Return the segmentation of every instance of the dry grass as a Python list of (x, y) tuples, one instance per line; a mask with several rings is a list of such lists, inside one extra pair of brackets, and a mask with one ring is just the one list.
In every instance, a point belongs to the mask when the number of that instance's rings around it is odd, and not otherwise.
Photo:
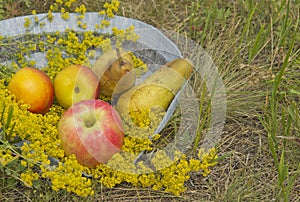
[[(278, 67), (283, 61), (284, 52), (280, 52), (279, 47), (270, 42), (275, 35), (271, 33), (263, 40), (265, 47), (252, 62), (248, 64), (248, 58), (250, 43), (246, 43), (251, 36), (245, 38), (242, 34), (245, 21), (249, 12), (246, 5), (238, 0), (224, 2), (218, 1), (219, 8), (235, 8), (227, 19), (216, 20), (214, 26), (209, 27), (205, 34), (207, 34), (203, 46), (219, 68), (227, 91), (227, 108), (228, 112), (225, 127), (222, 134), (222, 139), (218, 145), (219, 155), (229, 155), (213, 168), (211, 175), (205, 178), (197, 173), (193, 173), (190, 180), (186, 183), (188, 190), (182, 196), (178, 197), (162, 192), (136, 188), (124, 185), (111, 189), (97, 186), (95, 196), (84, 199), (62, 192), (56, 194), (46, 185), (42, 185), (40, 190), (34, 190), (20, 186), (17, 180), (6, 178), (4, 173), (1, 173), (0, 200), (15, 201), (37, 201), (41, 195), (43, 201), (167, 201), (276, 201), (278, 189), (277, 185), (278, 175), (269, 147), (267, 133), (256, 116), (263, 113), (263, 108), (267, 102), (268, 81), (272, 79)], [(120, 15), (141, 20), (162, 30), (185, 33), (191, 37), (199, 36), (194, 33), (200, 32), (204, 29), (197, 17), (205, 15), (205, 9), (210, 10), (210, 1), (202, 4), (203, 8), (194, 13), (195, 17), (191, 18), (192, 0), (179, 0), (175, 1), (167, 0), (156, 1), (152, 0), (123, 0), (121, 4), (121, 10)], [(286, 161), (293, 169), (300, 160), (299, 148), (291, 140), (286, 143), (291, 145)], [(11, 2), (7, 7), (7, 11), (12, 13), (6, 17), (28, 14), (33, 5), (29, 8), (23, 9), (24, 5)], [(300, 201), (300, 178), (298, 177), (295, 186), (290, 195), (290, 201)], [(85, 0), (84, 3), (93, 11), (104, 2), (98, 1)], [(253, 17), (253, 23), (266, 20), (258, 18), (263, 11), (259, 10)], [(275, 8), (271, 8), (265, 11), (273, 14)], [(42, 5), (50, 3), (46, 1), (40, 1)], [(252, 24), (254, 32), (256, 25)], [(43, 12), (44, 7), (39, 7)], [(266, 4), (271, 2), (266, 0)], [(291, 173), (296, 171), (291, 169)]]

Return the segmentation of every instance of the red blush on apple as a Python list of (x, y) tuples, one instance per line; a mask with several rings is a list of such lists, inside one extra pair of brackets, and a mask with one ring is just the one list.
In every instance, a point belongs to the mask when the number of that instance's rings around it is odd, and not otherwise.
[(98, 100), (83, 100), (73, 105), (63, 114), (58, 127), (59, 136), (61, 143), (61, 145), (67, 155), (74, 154), (80, 164), (92, 168), (102, 163), (104, 164), (116, 153), (120, 151), (124, 140), (124, 135), (121, 118), (115, 109), (108, 103), (101, 100)]

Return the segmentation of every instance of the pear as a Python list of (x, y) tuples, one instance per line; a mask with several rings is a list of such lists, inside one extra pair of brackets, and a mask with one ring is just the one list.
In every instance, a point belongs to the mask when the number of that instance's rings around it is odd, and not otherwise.
[(161, 67), (151, 75), (142, 82), (129, 89), (129, 90), (121, 94), (117, 102), (116, 107), (117, 111), (123, 116), (127, 117), (131, 117), (135, 124), (139, 125), (143, 125), (144, 119), (148, 117), (151, 110), (153, 111), (162, 110), (166, 111), (171, 103), (175, 96), (182, 87), (184, 83), (190, 76), (193, 70), (193, 66), (190, 60), (182, 58), (178, 58)]
[(135, 83), (136, 76), (134, 69), (134, 64), (133, 60), (131, 56), (128, 52), (123, 51), (119, 49), (112, 49), (107, 51), (97, 59), (91, 69), (97, 76), (100, 82), (100, 95), (106, 96), (110, 98), (113, 94), (118, 95), (122, 93), (132, 87)]

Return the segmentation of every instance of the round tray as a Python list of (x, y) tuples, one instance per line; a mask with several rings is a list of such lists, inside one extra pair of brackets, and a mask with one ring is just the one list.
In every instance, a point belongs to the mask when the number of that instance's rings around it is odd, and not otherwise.
[[(53, 13), (53, 19), (50, 23), (47, 18), (47, 14), (42, 14), (23, 16), (5, 20), (0, 22), (0, 35), (12, 37), (20, 37), (29, 33), (35, 35), (33, 34), (64, 32), (68, 28), (77, 32), (92, 31), (98, 32), (102, 34), (111, 34), (112, 27), (116, 27), (119, 29), (125, 29), (132, 25), (135, 27), (134, 31), (140, 37), (136, 43), (125, 43), (124, 48), (129, 51), (131, 51), (140, 58), (148, 65), (149, 69), (147, 73), (137, 80), (138, 83), (144, 79), (162, 65), (169, 61), (182, 56), (177, 46), (160, 31), (154, 27), (138, 20), (117, 16), (111, 19), (108, 27), (98, 30), (95, 29), (95, 25), (103, 20), (103, 16), (93, 12), (87, 12), (82, 22), (87, 24), (86, 29), (80, 28), (77, 24), (77, 18), (78, 14), (71, 12), (69, 20), (63, 20), (60, 13)], [(160, 133), (172, 115), (176, 107), (179, 93), (178, 93), (173, 101), (170, 105), (161, 123), (156, 129), (155, 133)], [(40, 68), (45, 66), (48, 64), (44, 52), (35, 52), (26, 58), (37, 61), (36, 67)], [(37, 24), (33, 24), (33, 26), (29, 28), (24, 27), (25, 19), (29, 19), (33, 23), (35, 18), (40, 19), (40, 23), (45, 22), (45, 25), (42, 27)], [(6, 60), (1, 62), (1, 63), (6, 65), (10, 63), (10, 60)], [(91, 64), (96, 61), (91, 60)], [(0, 51), (7, 51), (2, 49)]]

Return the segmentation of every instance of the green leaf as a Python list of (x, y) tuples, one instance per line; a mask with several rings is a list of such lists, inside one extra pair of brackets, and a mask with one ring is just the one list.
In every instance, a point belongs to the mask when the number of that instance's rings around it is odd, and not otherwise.
[(10, 127), (11, 122), (13, 113), (13, 108), (14, 107), (10, 106), (9, 105), (8, 114), (7, 120), (5, 126), (6, 129)]
[(279, 167), (278, 169), (279, 179), (278, 177), (279, 184), (283, 189), (284, 183), (284, 182), (287, 178), (288, 173), (287, 166), (285, 164), (285, 160), (284, 155), (285, 151), (283, 147), (280, 159)]
[(300, 95), (300, 92), (293, 89), (291, 89), (290, 92), (291, 94), (295, 94)]

